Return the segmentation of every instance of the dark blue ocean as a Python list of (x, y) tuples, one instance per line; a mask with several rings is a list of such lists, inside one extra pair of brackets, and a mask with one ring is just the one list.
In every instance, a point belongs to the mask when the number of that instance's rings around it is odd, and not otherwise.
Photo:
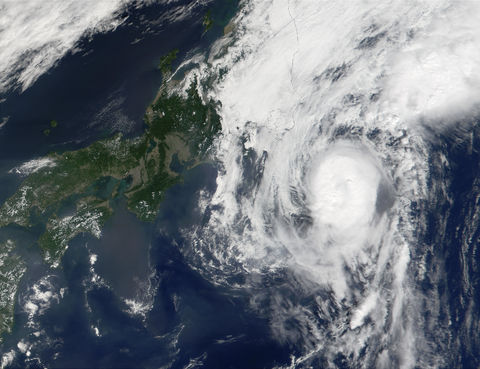
[[(194, 50), (204, 50), (223, 33), (223, 27), (234, 13), (237, 1), (231, 0), (206, 2), (195, 7), (191, 17), (180, 22), (168, 23), (161, 21), (163, 15), (173, 8), (192, 3), (192, 1), (179, 1), (174, 4), (153, 4), (139, 8), (131, 5), (120, 18), (127, 17), (125, 22), (114, 31), (81, 40), (77, 52), (68, 54), (53, 68), (41, 77), (23, 93), (18, 90), (11, 90), (0, 96), (0, 117), (9, 117), (8, 123), (0, 130), (0, 174), (18, 163), (44, 155), (51, 151), (73, 149), (83, 147), (95, 140), (120, 132), (132, 136), (140, 134), (144, 129), (143, 114), (155, 96), (161, 83), (161, 74), (157, 67), (161, 57), (173, 49), (179, 49), (177, 63)], [(216, 22), (210, 31), (203, 35), (202, 18), (209, 9)], [(3, 176), (0, 197), (1, 202), (15, 189), (5, 185)], [(51, 119), (59, 122), (58, 126), (46, 137), (43, 132), (49, 127)]]
[[(0, 349), (4, 353), (17, 349), (17, 343), (23, 340), (30, 348), (28, 353), (18, 353), (10, 368), (193, 368), (201, 365), (206, 368), (264, 368), (289, 362), (290, 351), (278, 344), (271, 335), (268, 321), (255, 315), (249, 308), (248, 296), (215, 286), (205, 280), (187, 264), (180, 251), (183, 241), (178, 229), (201, 224), (203, 217), (196, 209), (198, 190), (214, 191), (216, 170), (213, 164), (204, 164), (186, 173), (184, 182), (170, 189), (154, 224), (142, 223), (126, 210), (123, 202), (118, 200), (114, 217), (107, 222), (100, 241), (88, 235), (80, 235), (71, 242), (59, 268), (51, 271), (41, 260), (34, 240), (41, 230), (26, 231), (16, 227), (8, 227), (0, 232), (0, 238), (13, 237), (20, 240), (19, 251), (24, 257), (28, 268), (18, 293), (14, 329)], [(125, 10), (128, 20), (114, 31), (82, 40), (79, 52), (65, 56), (57, 65), (23, 93), (9, 90), (0, 106), (0, 116), (10, 116), (9, 121), (0, 132), (0, 198), (2, 202), (15, 191), (22, 179), (6, 172), (14, 166), (50, 152), (81, 148), (98, 139), (120, 132), (131, 137), (141, 134), (144, 128), (143, 113), (153, 99), (161, 83), (161, 74), (157, 67), (160, 58), (174, 48), (180, 49), (179, 60), (194, 50), (204, 50), (222, 34), (224, 26), (236, 10), (236, 1), (213, 1), (196, 7), (191, 18), (172, 24), (157, 21), (170, 5), (153, 4), (139, 8), (131, 7)], [(41, 291), (52, 291), (55, 296), (41, 313), (30, 319), (24, 307), (31, 295), (32, 286), (44, 277)], [(143, 315), (130, 313), (125, 301), (142, 295), (151, 294), (145, 303), (151, 305)], [(203, 34), (202, 18), (209, 8), (216, 24), (208, 33)], [(47, 137), (43, 132), (54, 118), (59, 124)], [(92, 272), (91, 255), (98, 255)], [(101, 279), (97, 284), (91, 280), (94, 275)]]
[[(182, 230), (201, 227), (207, 216), (197, 208), (199, 190), (214, 193), (218, 169), (212, 163), (201, 165), (185, 173), (183, 182), (168, 191), (157, 218), (153, 224), (140, 222), (127, 210), (121, 198), (114, 204), (115, 214), (104, 227), (101, 239), (81, 234), (71, 242), (59, 268), (51, 269), (43, 263), (35, 241), (41, 233), (41, 229), (26, 230), (13, 226), (0, 230), (0, 242), (10, 238), (19, 240), (18, 251), (26, 261), (27, 271), (20, 284), (15, 311), (15, 327), (0, 348), (0, 353), (18, 352), (10, 368), (227, 368), (254, 369), (289, 365), (292, 355), (302, 355), (302, 348), (282, 344), (272, 336), (271, 321), (251, 309), (251, 295), (244, 291), (220, 287), (204, 279), (185, 259), (182, 252), (190, 248), (191, 239), (183, 236)], [(163, 80), (157, 67), (160, 58), (174, 48), (179, 48), (178, 62), (195, 50), (205, 50), (222, 34), (224, 26), (235, 11), (238, 2), (227, 0), (214, 0), (197, 5), (191, 17), (177, 23), (164, 23), (160, 18), (172, 7), (191, 3), (187, 1), (127, 8), (127, 21), (113, 31), (82, 40), (78, 52), (66, 55), (58, 64), (23, 93), (13, 90), (0, 97), (0, 117), (10, 116), (9, 121), (0, 131), (0, 203), (16, 191), (23, 178), (7, 173), (15, 166), (53, 151), (77, 149), (120, 131), (131, 138), (144, 131), (143, 115)], [(449, 368), (476, 368), (480, 366), (478, 324), (480, 317), (480, 130), (478, 122), (471, 123), (467, 131), (460, 124), (433, 136), (430, 145), (430, 193), (425, 203), (413, 204), (412, 213), (425, 215), (426, 225), (418, 232), (418, 248), (411, 253), (412, 265), (425, 259), (427, 278), (422, 278), (417, 287), (425, 299), (422, 312), (432, 352), (443, 353)], [(32, 295), (34, 285), (41, 293), (54, 295), (43, 308), (41, 300), (35, 301), (41, 311), (31, 317), (25, 307)], [(202, 19), (209, 8), (215, 23), (211, 30), (203, 35)], [(143, 311), (133, 313), (128, 301), (135, 301), (148, 307)], [(339, 368), (352, 368), (340, 353), (334, 364)], [(47, 137), (43, 132), (54, 118), (59, 124)], [(19, 353), (19, 341), (30, 347), (27, 352)], [(312, 362), (312, 367), (327, 367), (320, 359)], [(438, 312), (431, 308), (431, 301), (438, 301)], [(277, 285), (281, 287), (282, 277), (275, 276)]]
[[(214, 189), (216, 170), (210, 165), (203, 165), (186, 174), (184, 183), (169, 190), (155, 225), (140, 223), (119, 204), (118, 213), (107, 223), (101, 241), (89, 236), (78, 236), (71, 244), (63, 259), (61, 270), (54, 272), (50, 280), (56, 289), (65, 288), (65, 295), (49, 307), (36, 321), (45, 341), (32, 350), (32, 355), (40, 359), (41, 365), (35, 360), (20, 354), (12, 367), (85, 368), (157, 368), (168, 364), (172, 368), (183, 368), (194, 362), (199, 366), (207, 368), (266, 368), (288, 362), (290, 351), (277, 343), (271, 335), (269, 322), (250, 311), (248, 296), (235, 291), (219, 288), (206, 281), (187, 264), (179, 250), (179, 243), (185, 242), (177, 231), (181, 227), (198, 225), (204, 215), (195, 211), (197, 189)], [(122, 297), (131, 294), (128, 284), (135, 288), (135, 281), (139, 278), (150, 279), (154, 286), (153, 305), (144, 318), (130, 314)], [(26, 313), (18, 310), (15, 330), (5, 346), (14, 345), (24, 337), (29, 337), (34, 330), (29, 328)], [(99, 252), (95, 270), (108, 283), (104, 286), (92, 283), (89, 258), (92, 252)], [(37, 265), (22, 285), (46, 272), (42, 266)], [(100, 337), (96, 336), (91, 326), (99, 327)], [(153, 275), (142, 275), (148, 268), (152, 267)], [(139, 264), (146, 269), (138, 269)]]
[[(480, 127), (476, 119), (467, 122), (462, 121), (438, 134), (432, 139), (431, 154), (430, 200), (427, 205), (428, 213), (424, 244), (433, 246), (426, 259), (429, 277), (424, 280), (419, 287), (427, 296), (435, 296), (440, 302), (436, 323), (449, 331), (448, 336), (439, 335), (434, 329), (430, 334), (438, 343), (437, 351), (443, 352), (449, 363), (446, 367), (459, 368), (478, 368), (480, 364), (480, 337), (478, 333), (478, 323), (480, 319), (480, 226), (478, 217), (480, 213)], [(425, 321), (433, 318), (434, 314), (426, 306), (425, 311)], [(445, 184), (445, 193), (438, 193), (439, 184)], [(441, 165), (445, 158), (448, 166)], [(414, 211), (422, 211), (422, 205)]]

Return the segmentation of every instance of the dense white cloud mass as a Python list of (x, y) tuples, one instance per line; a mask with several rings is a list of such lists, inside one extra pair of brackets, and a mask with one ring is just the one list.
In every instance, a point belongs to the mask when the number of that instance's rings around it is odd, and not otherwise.
[(81, 37), (89, 33), (101, 32), (113, 29), (119, 24), (118, 13), (129, 0), (109, 0), (105, 1), (89, 0), (51, 0), (47, 1), (37, 0), (0, 0), (0, 93), (13, 86), (18, 86), (23, 90), (29, 87), (41, 75), (47, 71), (77, 43)]
[(36, 172), (41, 169), (47, 167), (51, 167), (55, 166), (55, 162), (50, 158), (42, 158), (38, 159), (34, 159), (24, 163), (20, 166), (15, 168), (13, 168), (8, 172), (11, 173), (15, 173), (24, 176), (26, 176)]
[[(221, 284), (223, 277), (245, 270), (251, 277), (252, 304), (270, 315), (276, 338), (304, 343), (305, 355), (294, 360), (297, 366), (318, 355), (332, 364), (340, 355), (357, 367), (393, 368), (434, 367), (443, 364), (441, 342), (425, 336), (419, 294), (410, 275), (423, 267), (411, 258), (418, 248), (426, 247), (418, 237), (425, 225), (424, 214), (414, 210), (427, 199), (429, 168), (429, 142), (423, 130), (425, 124), (438, 129), (452, 120), (475, 114), (480, 100), (480, 3), (447, 1), (328, 1), (294, 0), (246, 1), (236, 21), (237, 30), (230, 40), (222, 40), (214, 50), (220, 50), (231, 41), (228, 51), (217, 58), (211, 56), (200, 73), (208, 73), (208, 68), (226, 72), (210, 94), (221, 101), (224, 135), (218, 142), (217, 156), (222, 166), (206, 232), (199, 229), (192, 237), (200, 270)], [(297, 277), (290, 292), (315, 298), (315, 304), (306, 307), (263, 286), (262, 281), (270, 274), (287, 270)], [(207, 265), (201, 260), (211, 254), (215, 260)], [(428, 326), (441, 336), (442, 327)], [(200, 206), (208, 206), (204, 198)]]
[(312, 200), (309, 205), (313, 217), (324, 227), (318, 233), (328, 235), (329, 240), (337, 243), (351, 242), (352, 239), (360, 237), (364, 232), (364, 228), (369, 226), (374, 216), (377, 197), (377, 190), (380, 184), (380, 175), (377, 169), (367, 160), (368, 156), (364, 157), (360, 151), (336, 145), (331, 151), (322, 153), (318, 162), (312, 163), (312, 173), (309, 175), (310, 179), (308, 195)]

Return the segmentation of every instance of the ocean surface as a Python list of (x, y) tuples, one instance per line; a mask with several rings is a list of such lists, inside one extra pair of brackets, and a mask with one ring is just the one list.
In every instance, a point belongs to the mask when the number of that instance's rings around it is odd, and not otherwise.
[[(182, 239), (178, 228), (202, 223), (204, 215), (195, 210), (199, 190), (212, 192), (215, 187), (216, 170), (212, 164), (203, 164), (185, 174), (185, 181), (169, 190), (155, 224), (142, 223), (126, 210), (124, 202), (120, 201), (115, 206), (115, 215), (106, 223), (101, 240), (82, 234), (71, 242), (59, 269), (50, 270), (42, 262), (34, 241), (41, 230), (24, 231), (16, 227), (7, 227), (0, 232), (1, 239), (15, 236), (28, 266), (28, 271), (21, 283), (15, 315), (15, 325), (12, 334), (7, 336), (3, 348), (4, 353), (16, 348), (19, 341), (31, 346), (28, 351), (17, 355), (9, 367), (18, 368), (113, 367), (117, 368), (164, 367), (180, 368), (202, 363), (208, 367), (237, 368), (268, 366), (288, 359), (288, 353), (269, 336), (268, 322), (248, 310), (248, 295), (219, 288), (207, 282), (187, 264), (179, 250)], [(207, 47), (222, 34), (224, 24), (215, 25), (207, 34), (203, 34), (202, 19), (208, 8), (214, 17), (227, 19), (234, 12), (235, 2), (214, 1), (197, 8), (191, 17), (177, 23), (156, 22), (166, 10), (157, 4), (127, 10), (128, 20), (113, 31), (82, 40), (77, 52), (68, 54), (52, 69), (24, 92), (9, 91), (0, 105), (1, 115), (10, 117), (7, 123), (0, 131), (0, 202), (4, 200), (14, 192), (23, 178), (7, 173), (10, 169), (26, 161), (43, 156), (49, 152), (81, 148), (98, 139), (120, 132), (128, 136), (139, 135), (143, 130), (143, 113), (153, 99), (162, 80), (157, 66), (160, 58), (174, 48), (180, 49), (178, 59), (182, 60), (186, 54)], [(47, 137), (43, 132), (54, 118), (59, 124)], [(41, 308), (33, 313), (24, 307), (32, 300)]]
[[(39, 78), (35, 84), (22, 93), (18, 89), (8, 91), (0, 97), (0, 117), (8, 117), (8, 121), (0, 130), (0, 168), (2, 186), (11, 179), (2, 177), (4, 173), (15, 165), (44, 155), (51, 151), (61, 151), (84, 147), (93, 141), (119, 132), (132, 136), (140, 134), (144, 129), (143, 114), (155, 96), (162, 81), (161, 74), (157, 67), (161, 57), (175, 48), (179, 49), (177, 63), (185, 58), (188, 53), (206, 48), (214, 40), (222, 35), (223, 26), (220, 22), (207, 33), (203, 35), (202, 19), (209, 8), (221, 20), (233, 15), (236, 3), (232, 1), (222, 2), (210, 2), (194, 7), (190, 17), (174, 23), (161, 18), (173, 8), (195, 4), (190, 1), (177, 1), (172, 4), (153, 3), (142, 7), (128, 6), (122, 17), (128, 19), (111, 32), (96, 34), (80, 41), (78, 46), (59, 61), (57, 65)], [(42, 132), (49, 127), (51, 119), (58, 121), (58, 126), (47, 136)], [(13, 189), (0, 188), (1, 201), (10, 194)]]
[[(39, 367), (60, 368), (71, 367), (94, 368), (104, 367), (123, 368), (152, 368), (167, 365), (173, 368), (184, 368), (193, 363), (211, 368), (242, 368), (269, 367), (289, 361), (290, 350), (276, 342), (271, 335), (268, 320), (259, 317), (249, 309), (249, 298), (245, 293), (212, 285), (186, 263), (179, 249), (184, 241), (177, 230), (182, 227), (201, 225), (203, 216), (196, 208), (198, 190), (214, 191), (216, 171), (211, 165), (205, 164), (186, 173), (185, 181), (169, 190), (158, 217), (154, 225), (139, 222), (119, 204), (114, 217), (106, 224), (101, 241), (88, 236), (79, 236), (72, 242), (62, 261), (61, 271), (48, 272), (38, 264), (38, 270), (29, 272), (23, 287), (43, 274), (48, 276), (43, 286), (43, 291), (65, 291), (64, 296), (51, 299), (44, 312), (29, 321), (28, 312), (17, 311), (14, 333), (6, 340), (5, 347), (15, 346), (17, 342), (40, 331), (40, 339), (31, 352), (31, 356), (40, 360), (33, 360), (25, 355), (18, 355), (12, 367)], [(129, 298), (134, 299), (142, 286), (148, 285), (139, 294), (147, 308), (145, 313), (133, 313), (125, 301)], [(19, 299), (25, 303), (31, 297), (28, 290), (20, 293)], [(99, 255), (93, 269), (91, 255)]]
[[(380, 3), (333, 2), (323, 7), (312, 1), (251, 1), (237, 19), (239, 29), (226, 53), (218, 52), (214, 67), (222, 75), (209, 93), (221, 103), (222, 135), (216, 144), (213, 159), (185, 173), (183, 182), (168, 189), (155, 223), (142, 223), (126, 210), (124, 199), (114, 202), (115, 214), (107, 221), (100, 239), (81, 234), (70, 243), (59, 269), (49, 269), (43, 262), (35, 242), (43, 229), (24, 230), (13, 225), (0, 230), (0, 241), (15, 238), (28, 267), (18, 292), (13, 333), (5, 337), (2, 353), (15, 352), (11, 368), (297, 368), (360, 369), (479, 368), (480, 362), (480, 131), (478, 123), (478, 16), (480, 8), (477, 3)], [(22, 94), (13, 90), (0, 97), (0, 117), (10, 117), (0, 132), (0, 202), (12, 194), (24, 178), (8, 170), (51, 151), (76, 149), (120, 131), (129, 138), (143, 133), (143, 116), (162, 82), (158, 64), (161, 56), (178, 47), (180, 61), (207, 49), (220, 35), (238, 3), (218, 0), (209, 2), (172, 1), (125, 9), (128, 19), (113, 31), (83, 39), (78, 50), (69, 54)], [(194, 5), (190, 16), (174, 23), (161, 17), (179, 5)], [(202, 19), (208, 8), (217, 24), (204, 35)], [(200, 61), (197, 73), (211, 78), (209, 67)], [(53, 118), (60, 123), (47, 137), (43, 132)]]

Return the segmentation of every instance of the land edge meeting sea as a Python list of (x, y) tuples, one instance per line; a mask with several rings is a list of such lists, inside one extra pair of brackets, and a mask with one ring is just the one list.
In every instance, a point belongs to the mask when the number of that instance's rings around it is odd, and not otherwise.
[[(24, 164), (32, 168), (17, 190), (0, 206), (0, 229), (6, 227), (19, 227), (23, 229), (42, 228), (41, 236), (36, 240), (44, 260), (52, 268), (58, 268), (71, 240), (83, 233), (88, 233), (97, 238), (101, 238), (102, 228), (114, 212), (114, 203), (121, 199), (125, 200), (128, 209), (142, 221), (154, 222), (166, 191), (172, 186), (182, 181), (183, 174), (201, 164), (209, 161), (210, 149), (214, 140), (221, 132), (222, 126), (217, 111), (219, 102), (207, 99), (205, 91), (219, 76), (211, 75), (200, 80), (194, 71), (195, 64), (182, 63), (177, 59), (178, 49), (174, 49), (161, 58), (157, 68), (162, 75), (162, 81), (155, 98), (144, 114), (145, 130), (140, 136), (130, 138), (118, 133), (110, 137), (97, 140), (85, 147), (76, 150), (50, 153), (43, 157)], [(5, 335), (11, 332), (14, 325), (15, 303), (19, 284), (27, 269), (26, 263), (17, 251), (19, 246), (15, 240), (9, 239), (0, 244), (0, 345)], [(216, 33), (224, 39), (231, 38), (234, 30), (233, 18), (239, 4), (230, 0), (230, 6), (217, 11), (207, 10), (202, 19), (203, 30), (202, 37), (207, 33)], [(218, 52), (223, 52), (228, 43)], [(179, 68), (173, 71), (174, 64)]]

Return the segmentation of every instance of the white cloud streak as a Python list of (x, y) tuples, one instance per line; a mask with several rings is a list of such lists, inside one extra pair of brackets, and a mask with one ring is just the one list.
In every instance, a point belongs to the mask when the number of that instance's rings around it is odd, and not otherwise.
[(0, 93), (12, 87), (19, 87), (22, 91), (30, 86), (70, 50), (74, 47), (83, 36), (99, 32), (104, 32), (112, 29), (119, 25), (121, 21), (118, 17), (118, 13), (128, 1), (124, 0), (109, 0), (105, 1), (87, 0), (51, 0), (47, 1), (37, 0), (1, 0), (0, 5)]
[(305, 324), (298, 324), (306, 342), (318, 337), (311, 350), (333, 361), (338, 352), (366, 367), (389, 368), (393, 366), (410, 368), (419, 363), (423, 367), (434, 367), (442, 364), (442, 353), (427, 353), (429, 345), (421, 332), (421, 314), (408, 272), (413, 266), (410, 254), (422, 241), (416, 238), (424, 223), (423, 215), (412, 211), (415, 205), (427, 199), (429, 144), (420, 128), (427, 122), (433, 127), (476, 113), (480, 98), (480, 40), (479, 36), (480, 2), (358, 1), (322, 2), (305, 0), (247, 1), (237, 20), (236, 34), (227, 54), (218, 59), (211, 58), (201, 73), (208, 73), (209, 68), (228, 71), (211, 94), (221, 101), (224, 135), (219, 141), (217, 155), (222, 164), (207, 232), (199, 230), (193, 243), (198, 256), (213, 255), (215, 262), (202, 266), (212, 277), (244, 269), (250, 276), (289, 269), (309, 282), (298, 290), (319, 288), (333, 294), (332, 308), (317, 306), (322, 323), (315, 322), (316, 313), (307, 309), (285, 308), (290, 303), (277, 297), (272, 304), (278, 336), (292, 336), (286, 327), (281, 330), (278, 316), (283, 314), (286, 322), (294, 310), (304, 312)]

